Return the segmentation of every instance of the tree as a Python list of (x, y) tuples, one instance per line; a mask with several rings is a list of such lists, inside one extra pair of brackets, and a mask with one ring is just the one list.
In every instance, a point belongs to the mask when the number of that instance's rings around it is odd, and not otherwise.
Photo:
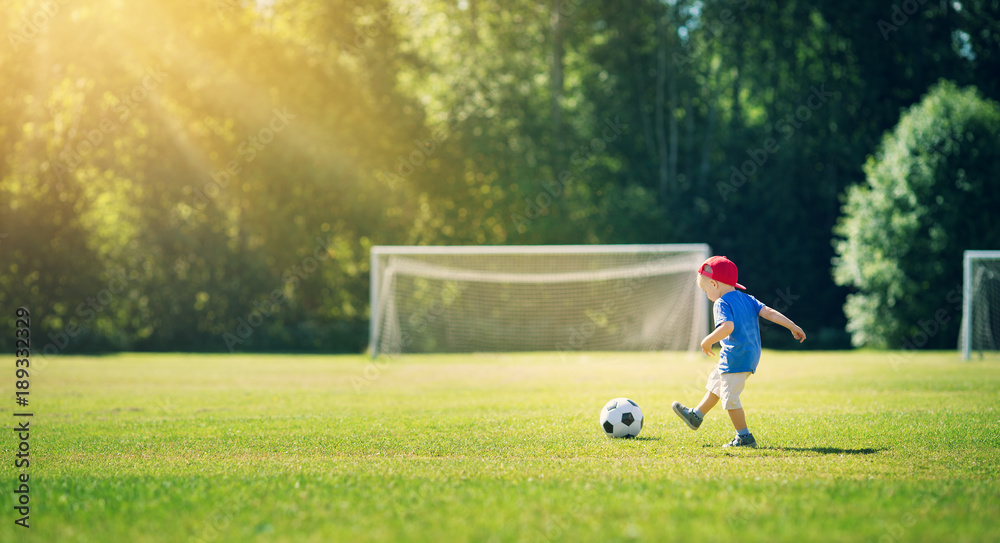
[[(379, 174), (413, 151), (422, 121), (415, 102), (395, 89), (402, 58), (390, 5), (363, 0), (283, 2), (276, 11), (253, 3), (180, 1), (122, 5), (104, 0), (82, 0), (71, 8), (17, 1), (0, 25), (11, 37), (28, 36), (0, 52), (0, 74), (6, 85), (0, 106), (0, 245), (0, 306), (29, 305), (39, 350), (44, 353), (115, 349), (255, 349), (362, 350), (365, 341), (368, 245), (402, 242), (412, 220), (407, 191)], [(0, 345), (11, 346), (13, 320), (0, 322)]]
[(856, 346), (953, 348), (958, 330), (957, 321), (961, 292), (961, 257), (963, 250), (1000, 247), (1000, 232), (995, 228), (1000, 172), (996, 149), (1000, 148), (1000, 104), (981, 98), (974, 87), (960, 88), (949, 82), (940, 82), (922, 100), (903, 114), (894, 132), (885, 135), (877, 155), (869, 158), (865, 166), (866, 183), (848, 188), (842, 217), (834, 230), (838, 236), (833, 272), (836, 283), (855, 288), (844, 307), (853, 341)]
[[(374, 244), (505, 244), (705, 242), (736, 260), (753, 294), (780, 309), (798, 299), (791, 313), (809, 332), (813, 348), (847, 347), (843, 306), (849, 288), (835, 286), (825, 264), (836, 255), (829, 236), (841, 213), (839, 194), (865, 177), (862, 165), (885, 131), (939, 78), (977, 87), (987, 98), (1000, 99), (995, 71), (998, 16), (995, 0), (920, 4), (918, 11), (859, 0), (772, 3), (743, 0), (634, 0), (626, 10), (613, 0), (424, 0), (289, 0), (281, 2), (76, 0), (69, 4), (13, 0), (0, 16), (10, 47), (0, 48), (0, 155), (0, 306), (30, 303), (37, 337), (63, 339), (64, 329), (82, 330), (60, 352), (105, 349), (228, 349), (223, 337), (259, 312), (269, 313), (237, 349), (361, 350), (366, 326), (368, 247)], [(128, 276), (124, 290), (104, 302), (92, 303), (120, 274)], [(11, 345), (13, 321), (0, 321), (0, 346)], [(313, 270), (312, 258), (324, 243), (332, 254)], [(765, 340), (770, 347), (792, 346), (783, 332)]]

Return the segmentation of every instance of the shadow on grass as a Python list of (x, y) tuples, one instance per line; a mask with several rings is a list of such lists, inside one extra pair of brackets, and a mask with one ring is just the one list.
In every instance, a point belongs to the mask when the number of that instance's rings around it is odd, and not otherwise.
[(874, 454), (888, 450), (884, 448), (872, 448), (848, 449), (829, 447), (813, 447), (809, 448), (787, 447), (761, 447), (761, 449), (780, 451), (813, 452), (824, 454), (853, 455), (863, 455)]
[[(888, 450), (887, 448), (872, 448), (850, 449), (827, 447), (812, 447), (808, 448), (794, 447), (774, 447), (760, 446), (755, 449), (762, 451), (785, 452), (812, 452), (822, 454), (851, 455), (863, 455), (874, 454)], [(718, 448), (718, 445), (710, 444), (703, 444), (702, 448)], [(743, 446), (730, 449), (724, 449), (729, 451), (736, 450), (746, 450)]]

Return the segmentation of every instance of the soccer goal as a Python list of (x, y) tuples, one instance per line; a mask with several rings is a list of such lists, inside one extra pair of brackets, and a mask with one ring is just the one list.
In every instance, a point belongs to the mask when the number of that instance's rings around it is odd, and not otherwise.
[(995, 351), (1000, 349), (1000, 251), (964, 251), (963, 304), (963, 317), (960, 338), (960, 345), (963, 360), (968, 360), (972, 351)]
[(657, 245), (468, 246), (376, 246), (371, 249), (370, 350), (372, 357), (385, 353), (541, 351), (582, 351), (699, 350), (700, 341), (708, 332), (709, 302), (696, 286), (694, 271), (711, 254), (708, 244), (663, 244)]

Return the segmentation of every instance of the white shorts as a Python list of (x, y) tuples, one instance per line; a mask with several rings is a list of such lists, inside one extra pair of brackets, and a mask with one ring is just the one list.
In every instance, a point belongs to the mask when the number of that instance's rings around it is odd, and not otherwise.
[(717, 366), (710, 374), (706, 389), (720, 398), (723, 408), (727, 410), (739, 409), (742, 407), (739, 397), (744, 388), (747, 379), (751, 374), (750, 372), (732, 373), (722, 373)]

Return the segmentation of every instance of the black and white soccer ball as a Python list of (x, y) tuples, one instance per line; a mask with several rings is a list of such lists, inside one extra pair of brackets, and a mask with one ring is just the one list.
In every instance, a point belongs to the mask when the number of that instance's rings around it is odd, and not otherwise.
[(633, 400), (626, 398), (617, 398), (609, 401), (600, 412), (600, 425), (605, 434), (610, 438), (630, 438), (635, 437), (640, 433), (643, 423), (643, 414), (641, 409)]

